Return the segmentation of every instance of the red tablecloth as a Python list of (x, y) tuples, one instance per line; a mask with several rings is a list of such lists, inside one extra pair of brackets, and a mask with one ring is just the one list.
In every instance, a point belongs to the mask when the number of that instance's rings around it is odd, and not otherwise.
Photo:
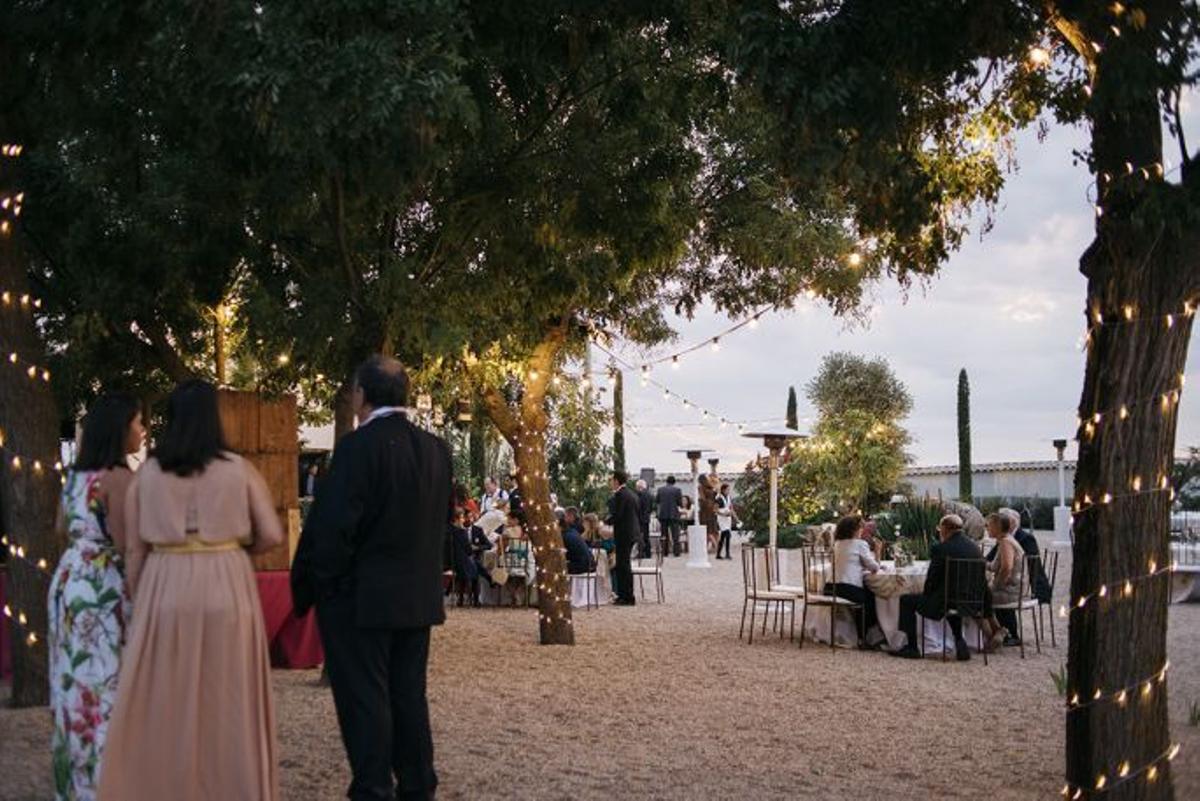
[(324, 658), (316, 622), (315, 614), (311, 611), (301, 618), (294, 614), (288, 571), (264, 571), (255, 573), (270, 650), (272, 667), (296, 669), (312, 668), (320, 665)]
[[(7, 681), (11, 676), (12, 666), (11, 661), (12, 657), (11, 642), (11, 623), (9, 619), (0, 614), (0, 681)], [(5, 574), (0, 571), (0, 610), (6, 602), (5, 585)]]
[[(270, 649), (272, 667), (300, 669), (318, 667), (323, 661), (323, 652), (314, 614), (310, 612), (302, 618), (293, 613), (288, 571), (256, 572), (256, 577)], [(7, 681), (11, 676), (11, 622), (5, 618), (0, 618), (0, 680)], [(0, 608), (6, 603), (4, 574), (0, 572)]]

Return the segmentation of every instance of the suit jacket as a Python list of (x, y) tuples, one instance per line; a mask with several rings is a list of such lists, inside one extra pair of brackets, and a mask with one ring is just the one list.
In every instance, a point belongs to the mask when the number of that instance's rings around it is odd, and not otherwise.
[(683, 493), (679, 486), (668, 484), (658, 489), (657, 493), (658, 517), (663, 520), (680, 520), (679, 508), (682, 504)]
[(640, 539), (640, 526), (638, 516), (638, 500), (636, 494), (626, 486), (623, 486), (611, 496), (608, 504), (609, 512), (608, 522), (614, 528), (614, 539), (619, 545), (623, 544), (628, 545)]
[(650, 526), (650, 520), (655, 510), (655, 506), (654, 499), (651, 495), (648, 490), (637, 491), (638, 503), (639, 524), (643, 533), (648, 533)]
[[(933, 545), (930, 552), (931, 559), (924, 588), (924, 607), (921, 614), (930, 619), (940, 619), (946, 615), (945, 601), (947, 574), (947, 559), (983, 559), (979, 547), (960, 531), (945, 541)], [(986, 595), (987, 587), (986, 572), (981, 562), (977, 569), (959, 564), (954, 565), (954, 571), (949, 577), (949, 586), (952, 592), (957, 588), (974, 585), (975, 594)], [(982, 613), (983, 608), (962, 610), (974, 614)], [(971, 570), (966, 576), (960, 572), (965, 569)]]
[(581, 574), (591, 572), (595, 566), (595, 562), (591, 549), (578, 531), (573, 528), (567, 528), (562, 534), (568, 565), (568, 573), (573, 574)]
[(323, 599), (349, 592), (354, 597), (356, 626), (377, 628), (415, 628), (443, 623), (445, 617), (441, 573), (444, 540), (451, 507), (452, 473), (448, 446), (440, 439), (414, 426), (401, 413), (375, 419), (342, 438), (335, 450), (332, 463), (307, 518), (291, 572), (293, 598), (298, 614)]
[(451, 566), (457, 578), (472, 581), (478, 577), (478, 568), (472, 556), (468, 533), (465, 529), (448, 523), (446, 536), (449, 538), (451, 554)]

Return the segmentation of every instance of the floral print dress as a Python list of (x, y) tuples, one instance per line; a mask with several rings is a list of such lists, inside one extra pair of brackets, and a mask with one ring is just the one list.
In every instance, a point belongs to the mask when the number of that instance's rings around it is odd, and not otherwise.
[(56, 797), (60, 801), (91, 801), (95, 796), (106, 731), (116, 697), (121, 650), (124, 642), (129, 603), (122, 562), (107, 531), (100, 491), (99, 471), (70, 472), (61, 497), (70, 542), (54, 573), (49, 592), (49, 655), (51, 710), (53, 715), (52, 758)]

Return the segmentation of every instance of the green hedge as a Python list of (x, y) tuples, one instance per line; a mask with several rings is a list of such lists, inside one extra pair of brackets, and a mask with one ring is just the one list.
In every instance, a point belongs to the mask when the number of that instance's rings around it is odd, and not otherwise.
[(1023, 527), (1041, 530), (1052, 530), (1054, 526), (1053, 508), (1057, 505), (1055, 499), (1032, 496), (989, 496), (975, 498), (973, 503), (985, 516), (1003, 507), (1008, 507), (1014, 509), (1022, 514)]

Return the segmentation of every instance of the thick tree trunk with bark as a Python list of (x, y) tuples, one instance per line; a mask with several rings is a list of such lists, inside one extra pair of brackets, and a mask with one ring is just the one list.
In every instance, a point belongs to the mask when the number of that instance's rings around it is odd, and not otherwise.
[[(48, 704), (47, 621), (47, 597), (50, 577), (63, 547), (54, 527), (61, 482), (53, 466), (59, 458), (57, 409), (49, 383), (41, 378), (40, 369), (32, 379), (25, 371), (33, 365), (44, 370), (45, 352), (34, 324), (32, 303), (21, 302), (28, 289), (23, 257), (14, 235), (0, 237), (0, 291), (11, 293), (9, 302), (0, 304), (0, 350), (6, 358), (0, 370), (0, 529), (25, 558), (9, 555), (5, 590), (13, 619), (0, 619), (0, 624), (11, 626), (13, 653), (12, 705), (31, 706)], [(6, 359), (13, 353), (19, 358), (15, 365)], [(26, 617), (24, 626), (17, 620), (20, 613)], [(47, 568), (38, 568), (39, 559)]]
[(524, 529), (534, 550), (539, 621), (539, 640), (541, 644), (574, 644), (569, 582), (562, 538), (550, 499), (549, 483), (546, 465), (545, 428), (538, 429), (536, 421), (522, 419), (520, 433), (509, 441), (513, 449), (524, 511)]
[(574, 637), (566, 559), (561, 535), (550, 499), (550, 491), (546, 460), (546, 443), (549, 421), (544, 405), (546, 390), (565, 337), (565, 325), (551, 330), (528, 359), (523, 392), (515, 406), (510, 405), (501, 391), (493, 386), (485, 388), (482, 395), (483, 405), (490, 419), (513, 449), (525, 516), (525, 529), (535, 553), (540, 643), (574, 645)]
[(1180, 396), (1195, 307), (1200, 301), (1200, 237), (1188, 219), (1200, 205), (1195, 176), (1185, 170), (1181, 187), (1163, 183), (1158, 99), (1152, 87), (1138, 89), (1129, 65), (1146, 62), (1135, 49), (1154, 45), (1131, 34), (1106, 50), (1095, 66), (1092, 139), (1100, 209), (1096, 237), (1081, 260), (1081, 270), (1088, 277), (1087, 322), (1090, 331), (1085, 379), (1079, 409), (1079, 454), (1075, 487), (1074, 555), (1071, 586), (1066, 775), (1071, 797), (1115, 799), (1173, 799), (1168, 757), (1171, 748), (1165, 675), (1170, 553), (1169, 542), (1170, 483)]

